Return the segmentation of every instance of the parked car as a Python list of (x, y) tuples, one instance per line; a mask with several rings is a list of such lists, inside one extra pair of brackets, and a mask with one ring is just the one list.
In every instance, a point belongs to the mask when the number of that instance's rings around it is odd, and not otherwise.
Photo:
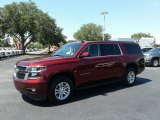
[(145, 56), (145, 63), (146, 65), (150, 65), (154, 67), (158, 67), (160, 63), (160, 47), (156, 47), (158, 48), (154, 48), (152, 49), (148, 52), (144, 54)]
[(4, 57), (5, 56), (5, 52), (0, 51), (0, 59)]
[(1, 47), (0, 49), (0, 59), (4, 57), (5, 57), (5, 52)]
[(0, 50), (4, 52), (5, 53), (4, 57), (10, 57), (11, 56), (11, 52), (8, 50), (4, 48), (0, 48)]
[(22, 50), (18, 49), (19, 50), (16, 50), (19, 56), (20, 55), (22, 54)]
[(51, 55), (46, 57), (41, 57), (29, 59), (22, 60), (16, 63), (14, 77), (13, 76), (15, 86), (17, 90), (21, 92), (24, 95), (37, 100), (47, 99), (54, 103), (64, 103), (68, 101), (72, 96), (75, 90), (75, 89), (90, 85), (96, 85), (114, 80), (110, 78), (117, 78), (116, 80), (120, 79), (125, 85), (130, 86), (134, 85), (136, 79), (136, 75), (144, 71), (145, 67), (144, 56), (138, 44), (130, 42), (120, 42), (116, 41), (116, 42), (111, 41), (103, 42), (87, 42), (81, 41), (83, 42), (77, 42), (65, 44), (64, 46)]
[(4, 49), (10, 52), (10, 56), (15, 56), (17, 54), (14, 52), (15, 51), (10, 48), (6, 48)]
[(152, 47), (144, 47), (146, 48), (142, 48), (142, 52), (145, 53), (151, 50), (152, 49), (154, 48)]

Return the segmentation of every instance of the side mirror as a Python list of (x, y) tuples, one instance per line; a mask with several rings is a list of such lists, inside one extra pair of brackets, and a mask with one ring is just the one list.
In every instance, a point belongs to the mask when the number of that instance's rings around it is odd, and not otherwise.
[(81, 53), (80, 58), (89, 57), (89, 52), (82, 52), (82, 55)]

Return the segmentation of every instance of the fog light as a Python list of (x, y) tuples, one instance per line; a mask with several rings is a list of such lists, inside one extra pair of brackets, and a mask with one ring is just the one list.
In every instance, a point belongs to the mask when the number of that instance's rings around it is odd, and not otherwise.
[(36, 89), (34, 88), (30, 89), (33, 91), (31, 92), (36, 92)]
[(36, 92), (36, 88), (26, 88), (26, 91), (31, 92)]

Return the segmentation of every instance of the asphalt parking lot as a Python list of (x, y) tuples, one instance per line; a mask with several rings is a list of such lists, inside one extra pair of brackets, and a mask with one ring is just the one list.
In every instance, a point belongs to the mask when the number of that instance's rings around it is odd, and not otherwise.
[(160, 118), (160, 67), (156, 68), (150, 67), (146, 67), (146, 69), (143, 73), (138, 76), (137, 82), (135, 86), (127, 88), (123, 86), (120, 82), (110, 84), (85, 90), (77, 91), (76, 95), (73, 98), (71, 102), (63, 105), (55, 106), (45, 101), (33, 101), (22, 96), (14, 87), (12, 77), (13, 73), (14, 65), (18, 60), (30, 57), (34, 57), (35, 56), (20, 56), (12, 58), (0, 60), (0, 119), (3, 120), (62, 120), (159, 120)]

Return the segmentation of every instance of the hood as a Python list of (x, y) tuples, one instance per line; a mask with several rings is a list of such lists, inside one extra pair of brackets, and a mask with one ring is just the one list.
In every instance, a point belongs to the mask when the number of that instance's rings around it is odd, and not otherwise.
[(149, 52), (145, 52), (144, 55), (146, 56), (150, 55)]
[(71, 61), (72, 58), (65, 58), (58, 56), (44, 56), (42, 57), (30, 58), (24, 59), (20, 61), (17, 62), (17, 65), (28, 66), (47, 66), (55, 64), (62, 63), (69, 61)]

